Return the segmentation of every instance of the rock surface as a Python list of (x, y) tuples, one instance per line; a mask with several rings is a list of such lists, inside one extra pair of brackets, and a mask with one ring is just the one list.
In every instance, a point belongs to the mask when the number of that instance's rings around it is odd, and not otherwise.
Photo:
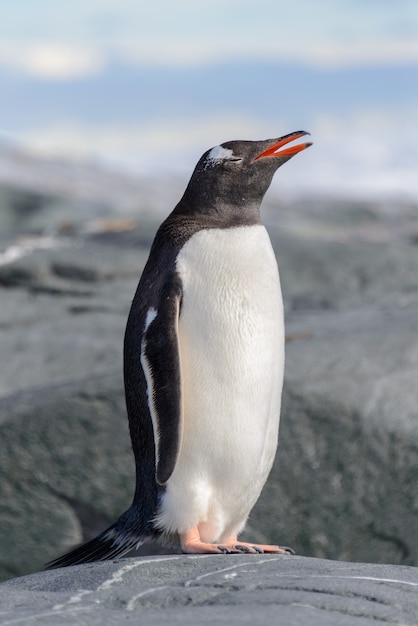
[[(282, 205), (279, 214), (274, 199), (268, 200), (264, 211), (280, 266), (286, 311), (286, 374), (279, 452), (269, 481), (250, 518), (245, 538), (288, 544), (300, 554), (327, 558), (417, 565), (418, 507), (418, 278), (418, 213), (415, 207), (385, 207), (331, 203)], [(122, 343), (128, 309), (157, 224), (149, 218), (153, 207), (148, 193), (144, 204), (124, 201), (124, 209), (92, 202), (91, 189), (87, 205), (81, 197), (61, 198), (51, 232), (51, 198), (25, 198), (26, 191), (0, 193), (1, 219), (7, 219), (7, 235), (0, 251), (0, 339), (1, 343), (0, 424), (0, 579), (36, 571), (42, 564), (103, 529), (129, 505), (135, 483), (123, 394)]]
[(145, 623), (149, 625), (178, 624), (203, 625), (210, 624), (297, 625), (306, 623), (312, 626), (371, 626), (397, 624), (412, 626), (417, 624), (418, 606), (418, 574), (415, 568), (399, 566), (344, 563), (303, 557), (257, 555), (181, 556), (183, 555), (130, 559), (85, 565), (31, 575), (0, 584), (1, 623), (5, 626), (26, 621), (54, 625), (67, 624), (100, 625)]

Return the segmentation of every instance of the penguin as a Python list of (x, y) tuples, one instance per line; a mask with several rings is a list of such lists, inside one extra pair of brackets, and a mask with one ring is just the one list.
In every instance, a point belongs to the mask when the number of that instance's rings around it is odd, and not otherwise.
[(228, 141), (205, 152), (198, 162), (182, 198), (158, 230), (131, 306), (124, 339), (124, 382), (130, 433), (136, 468), (136, 487), (132, 504), (109, 528), (87, 543), (48, 564), (50, 568), (113, 558), (124, 554), (148, 540), (175, 543), (187, 554), (256, 553), (292, 553), (290, 548), (239, 541), (238, 537), (267, 479), (276, 455), (284, 368), (284, 316), (278, 266), (267, 231), (261, 222), (260, 205), (277, 169), (296, 154), (309, 147), (311, 143), (288, 144), (308, 134), (304, 131), (297, 131), (279, 138), (257, 141)]

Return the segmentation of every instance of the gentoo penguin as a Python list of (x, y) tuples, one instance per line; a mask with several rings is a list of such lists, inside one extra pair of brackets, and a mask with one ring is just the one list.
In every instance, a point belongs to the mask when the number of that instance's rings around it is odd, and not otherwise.
[(279, 138), (260, 141), (230, 141), (209, 150), (199, 160), (181, 200), (158, 230), (134, 298), (127, 323), (124, 346), (124, 380), (131, 439), (136, 463), (136, 488), (132, 505), (114, 524), (94, 539), (49, 564), (56, 567), (110, 558), (121, 555), (149, 539), (179, 543), (183, 553), (285, 553), (290, 549), (240, 542), (238, 538), (270, 472), (277, 446), (284, 361), (284, 330), (282, 298), (277, 264), (267, 232), (260, 219), (260, 205), (276, 170), (294, 155), (308, 147), (311, 143), (287, 144), (309, 133), (298, 131)]

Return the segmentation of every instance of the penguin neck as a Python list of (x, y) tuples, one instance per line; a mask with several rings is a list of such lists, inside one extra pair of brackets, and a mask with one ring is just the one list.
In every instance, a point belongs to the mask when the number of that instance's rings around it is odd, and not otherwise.
[(261, 202), (254, 201), (250, 202), (243, 201), (242, 204), (225, 202), (225, 201), (205, 196), (198, 198), (185, 194), (172, 212), (173, 217), (182, 217), (199, 222), (207, 228), (228, 228), (238, 226), (243, 226), (261, 224), (260, 209)]

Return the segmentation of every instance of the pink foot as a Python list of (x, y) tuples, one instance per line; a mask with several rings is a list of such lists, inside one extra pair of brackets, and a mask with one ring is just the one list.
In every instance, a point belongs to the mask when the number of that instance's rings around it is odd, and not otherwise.
[(285, 547), (281, 547), (273, 545), (259, 544), (255, 544), (251, 543), (238, 541), (237, 536), (233, 536), (221, 545), (225, 545), (231, 552), (252, 553), (263, 553), (286, 554), (294, 554), (294, 552), (291, 548)]
[(180, 535), (180, 540), (182, 552), (188, 554), (220, 554), (224, 553), (228, 554), (249, 553), (263, 553), (286, 554), (295, 554), (290, 548), (271, 545), (255, 544), (238, 541), (236, 536), (230, 538), (226, 541), (218, 544), (202, 542), (198, 528), (193, 529)]
[(200, 533), (196, 527), (188, 532), (180, 534), (180, 543), (182, 552), (188, 554), (213, 554), (228, 553), (231, 551), (226, 548), (226, 546), (203, 542), (200, 537)]

